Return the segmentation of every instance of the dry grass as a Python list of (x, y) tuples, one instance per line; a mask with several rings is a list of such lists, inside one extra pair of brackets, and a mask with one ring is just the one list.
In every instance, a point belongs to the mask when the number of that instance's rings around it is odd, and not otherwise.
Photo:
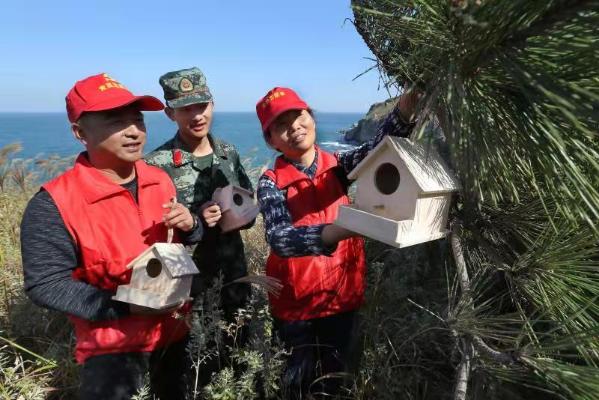
[[(370, 264), (368, 275), (367, 304), (362, 311), (361, 333), (355, 349), (355, 379), (347, 389), (343, 398), (370, 399), (441, 399), (451, 386), (452, 370), (452, 356), (444, 353), (448, 337), (446, 328), (422, 308), (442, 313), (442, 305), (447, 296), (445, 271), (438, 252), (423, 247), (403, 252), (375, 243), (369, 243), (368, 248)], [(10, 179), (12, 171), (8, 169), (4, 188), (0, 193), (0, 339), (0, 398), (40, 399), (45, 398), (70, 399), (75, 397), (79, 371), (72, 358), (73, 339), (70, 326), (64, 315), (36, 307), (23, 295), (19, 229), (22, 212), (35, 190), (29, 179), (23, 185)], [(238, 324), (225, 324), (216, 310), (206, 310), (205, 319), (195, 321), (196, 364), (209, 353), (201, 344), (221, 336), (223, 332), (237, 332), (240, 324), (249, 323), (252, 338), (246, 347), (231, 349), (231, 362), (203, 388), (196, 387), (196, 393), (204, 398), (235, 399), (274, 399), (279, 397), (279, 374), (284, 363), (285, 354), (273, 338), (272, 319), (268, 311), (265, 291), (257, 289), (249, 307), (240, 316)], [(262, 222), (259, 217), (254, 227), (242, 233), (245, 244), (250, 274), (262, 274), (269, 248), (265, 242)], [(255, 183), (262, 168), (249, 169)], [(5, 167), (11, 157), (5, 157)]]
[[(44, 160), (26, 161), (13, 158), (20, 149), (19, 145), (10, 145), (0, 149), (0, 248), (0, 399), (71, 399), (77, 396), (78, 368), (73, 359), (72, 352), (74, 341), (71, 327), (64, 315), (41, 308), (31, 303), (23, 292), (23, 275), (20, 252), (20, 221), (28, 201), (37, 189), (37, 180), (41, 177), (48, 178), (61, 172), (73, 160), (53, 157)], [(232, 374), (233, 365), (225, 367), (206, 389), (196, 388), (198, 393), (203, 392), (209, 398), (220, 396), (235, 387), (235, 393), (245, 393), (244, 398), (254, 398), (257, 394), (256, 386), (260, 381), (262, 395), (266, 398), (275, 398), (278, 385), (276, 381), (282, 365), (284, 355), (277, 346), (272, 346), (272, 322), (267, 311), (266, 292), (256, 287), (254, 299), (238, 320), (239, 325), (252, 322), (252, 344), (243, 349), (233, 349), (232, 358), (236, 368), (240, 366), (247, 371), (240, 377)], [(264, 240), (262, 223), (260, 217), (252, 229), (243, 232), (250, 274), (262, 275), (268, 248)], [(224, 332), (235, 332), (240, 327), (222, 321), (215, 307), (204, 321), (197, 321), (194, 330), (204, 336), (211, 328), (213, 337), (221, 337)], [(247, 170), (255, 181), (261, 171), (261, 167)]]
[(38, 399), (47, 398), (67, 398), (74, 393), (76, 370), (71, 354), (72, 336), (70, 327), (65, 316), (36, 306), (23, 294), (23, 277), (20, 252), (20, 225), (22, 214), (30, 197), (36, 192), (35, 177), (44, 174), (46, 170), (40, 169), (39, 173), (29, 167), (34, 163), (12, 158), (21, 148), (17, 145), (8, 145), (0, 150), (0, 173), (2, 180), (0, 187), (0, 274), (0, 388), (0, 398)]

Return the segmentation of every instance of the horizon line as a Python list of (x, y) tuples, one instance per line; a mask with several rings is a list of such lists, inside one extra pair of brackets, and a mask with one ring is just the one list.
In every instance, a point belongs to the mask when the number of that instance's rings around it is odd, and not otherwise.
[[(36, 113), (41, 114), (65, 114), (66, 116), (66, 111), (43, 111), (35, 110), (37, 111), (19, 110), (18, 111), (12, 110), (0, 110), (0, 114), (32, 114)], [(329, 113), (352, 114), (365, 114), (368, 112), (358, 111), (333, 111), (313, 109), (312, 110), (317, 113)], [(255, 110), (250, 111), (242, 110), (217, 110), (213, 113), (251, 113), (255, 114)], [(153, 113), (157, 111), (146, 111), (144, 112)]]

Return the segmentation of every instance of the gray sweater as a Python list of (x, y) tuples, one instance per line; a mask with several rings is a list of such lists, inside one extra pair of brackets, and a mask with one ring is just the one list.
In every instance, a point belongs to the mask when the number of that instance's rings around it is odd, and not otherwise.
[[(71, 272), (79, 265), (79, 251), (65, 225), (54, 201), (48, 193), (42, 189), (28, 202), (21, 224), (21, 247), (24, 277), (24, 289), (29, 298), (37, 305), (69, 314), (92, 321), (119, 318), (129, 314), (129, 304), (111, 300), (113, 293), (74, 279)], [(195, 243), (201, 239), (203, 226), (199, 223), (195, 230), (181, 235), (184, 244)], [(137, 179), (123, 185), (137, 199)]]

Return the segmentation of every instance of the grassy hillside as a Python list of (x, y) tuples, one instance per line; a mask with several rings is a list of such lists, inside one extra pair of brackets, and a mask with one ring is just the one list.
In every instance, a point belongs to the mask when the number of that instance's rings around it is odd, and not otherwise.
[[(355, 333), (353, 369), (346, 379), (347, 387), (343, 399), (451, 399), (455, 380), (455, 370), (460, 360), (451, 326), (457, 290), (451, 265), (446, 265), (447, 245), (444, 240), (400, 250), (367, 240), (368, 267), (366, 303), (360, 312), (360, 329)], [(19, 226), (22, 213), (28, 200), (38, 188), (31, 179), (20, 185), (14, 178), (15, 171), (4, 161), (5, 184), (0, 192), (0, 343), (0, 399), (74, 399), (77, 391), (78, 369), (71, 356), (74, 342), (70, 325), (65, 316), (33, 305), (24, 294), (20, 257)], [(207, 386), (196, 385), (194, 396), (212, 399), (279, 399), (279, 377), (286, 355), (272, 335), (272, 321), (267, 307), (266, 292), (256, 287), (251, 305), (239, 317), (236, 324), (226, 325), (215, 305), (201, 310), (193, 321), (193, 350), (196, 374), (201, 363), (216, 356), (214, 350), (206, 344), (212, 341), (223, 347), (223, 333), (235, 335), (242, 324), (249, 324), (252, 339), (246, 347), (231, 349), (231, 358), (221, 372), (211, 378)], [(243, 233), (251, 273), (262, 274), (268, 252), (261, 220), (253, 228)], [(478, 398), (519, 398), (505, 396), (512, 391), (508, 383), (496, 388), (482, 375), (473, 377)], [(259, 173), (258, 169), (250, 171), (255, 179)], [(217, 297), (218, 286), (209, 296)], [(528, 394), (528, 400), (535, 399), (534, 395)], [(542, 394), (535, 398), (548, 398)]]

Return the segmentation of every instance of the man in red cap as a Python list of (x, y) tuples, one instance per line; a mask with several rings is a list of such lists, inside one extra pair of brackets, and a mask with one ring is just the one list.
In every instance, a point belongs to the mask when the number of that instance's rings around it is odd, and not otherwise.
[(151, 388), (156, 396), (163, 399), (185, 399), (187, 395), (184, 369), (191, 366), (185, 350), (189, 329), (183, 318), (175, 316), (188, 312), (189, 305), (183, 305), (176, 314), (171, 310), (158, 311), (111, 300), (118, 286), (129, 283), (131, 272), (126, 265), (154, 242), (166, 242), (168, 228), (175, 228), (176, 239), (187, 243), (196, 242), (201, 238), (202, 228), (183, 205), (169, 202), (175, 195), (175, 188), (168, 175), (157, 168), (146, 165), (141, 159), (146, 133), (142, 111), (155, 111), (164, 109), (162, 102), (152, 96), (135, 96), (121, 84), (104, 73), (77, 82), (66, 97), (67, 112), (74, 137), (86, 147), (70, 170), (43, 185), (41, 189), (30, 201), (24, 214), (21, 226), (22, 253), (26, 293), (37, 305), (66, 313), (74, 325), (76, 340), (75, 358), (82, 365), (80, 397), (84, 399), (129, 399), (145, 385), (144, 376), (149, 375)]

